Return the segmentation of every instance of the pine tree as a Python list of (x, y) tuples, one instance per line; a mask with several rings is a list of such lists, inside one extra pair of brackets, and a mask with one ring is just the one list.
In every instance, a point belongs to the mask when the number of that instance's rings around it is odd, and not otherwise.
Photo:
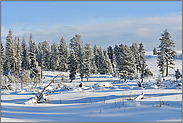
[(160, 52), (158, 54), (160, 57), (161, 55), (159, 54), (163, 52), (164, 52), (165, 56), (165, 61), (164, 61), (166, 64), (166, 76), (168, 76), (168, 67), (170, 68), (174, 68), (175, 63), (174, 65), (173, 60), (174, 62), (176, 57), (177, 59), (177, 56), (176, 51), (171, 48), (176, 46), (175, 45), (175, 44), (173, 40), (171, 40), (171, 38), (170, 33), (166, 30), (168, 29), (165, 29), (163, 34), (161, 35), (162, 37), (163, 38), (159, 39), (161, 43), (160, 42), (159, 48), (158, 46)]
[(58, 48), (59, 52), (59, 60), (60, 58), (59, 63), (59, 70), (65, 72), (68, 70), (68, 63), (67, 65), (68, 61), (69, 51), (67, 46), (66, 43), (65, 39), (62, 37), (62, 39), (60, 41), (59, 50)]
[(42, 44), (43, 56), (43, 68), (47, 69), (48, 71), (50, 68), (50, 60), (51, 48), (49, 43), (45, 40)]
[(110, 60), (109, 59), (107, 49), (105, 49), (104, 52), (104, 59), (102, 63), (102, 67), (101, 70), (102, 72), (100, 73), (108, 74), (112, 72), (112, 65)]
[(79, 60), (78, 58), (78, 67), (80, 75), (81, 81), (82, 82), (83, 82), (83, 78), (85, 74), (85, 54), (84, 49), (82, 44), (80, 43), (79, 47), (78, 56)]
[(143, 43), (140, 43), (139, 46), (139, 65), (141, 73), (141, 83), (143, 83), (143, 81), (145, 70), (147, 65), (146, 62), (145, 53), (145, 49)]
[(54, 70), (58, 70), (59, 64), (59, 54), (58, 45), (55, 41), (51, 47), (51, 60), (50, 58), (51, 62), (51, 69)]
[(22, 69), (25, 70), (29, 69), (30, 63), (30, 59), (28, 50), (27, 45), (25, 39), (25, 37), (23, 37), (23, 41), (21, 46), (22, 52), (21, 56), (22, 54)]
[(32, 38), (32, 34), (30, 35), (29, 44), (29, 49), (30, 63), (30, 67), (29, 68), (31, 69), (36, 66), (37, 63), (36, 62), (37, 49), (38, 50), (36, 43), (35, 45), (35, 41), (33, 44)]
[[(85, 52), (85, 59), (84, 57), (85, 62), (84, 60), (85, 66), (85, 72), (87, 80), (87, 82), (90, 77), (90, 73), (92, 72), (91, 66), (92, 68), (92, 64), (91, 61), (93, 58), (93, 54), (92, 49), (89, 43), (87, 43), (84, 48)], [(96, 66), (94, 63), (95, 66), (93, 66), (93, 69), (97, 69), (96, 68)], [(97, 72), (94, 70), (93, 70), (93, 72)]]
[(18, 41), (16, 49), (17, 49), (16, 52), (17, 50), (16, 57), (17, 61), (16, 68), (17, 73), (19, 74), (21, 70), (21, 66), (22, 62), (21, 60), (22, 60), (21, 56), (21, 52), (22, 50), (20, 44), (20, 38), (18, 36)]
[(81, 35), (77, 35), (79, 34), (75, 35), (75, 37), (73, 37), (70, 41), (70, 49), (73, 49), (75, 54), (76, 59), (79, 60), (79, 55), (78, 57), (79, 51), (79, 45), (84, 42), (81, 42)]
[(75, 78), (75, 76), (78, 65), (77, 59), (75, 58), (75, 54), (73, 49), (71, 49), (69, 58), (68, 59), (68, 67), (70, 74), (69, 76), (71, 80), (71, 83)]
[(95, 63), (94, 57), (91, 61), (91, 71), (93, 74), (97, 74), (98, 73), (96, 64)]
[(4, 67), (3, 69), (5, 57), (4, 51), (5, 53), (4, 48), (2, 41), (0, 39), (1, 52), (1, 75), (3, 75), (4, 71)]
[(38, 49), (36, 58), (38, 62), (38, 65), (41, 66), (42, 66), (43, 56), (42, 44), (41, 41), (38, 45)]
[(157, 65), (160, 69), (159, 70), (162, 75), (162, 77), (163, 77), (165, 70), (166, 66), (165, 61), (165, 53), (162, 49), (159, 53), (158, 51), (158, 55), (157, 64), (159, 65)]
[(98, 49), (97, 45), (94, 45), (93, 49), (94, 59), (97, 69), (97, 72), (99, 72), (99, 63), (100, 65), (99, 58), (99, 47)]
[(104, 55), (102, 49), (102, 47), (100, 47), (98, 51), (98, 61), (97, 59), (98, 65), (98, 72), (100, 72), (100, 74), (105, 74), (105, 71), (103, 70), (104, 64)]
[(140, 69), (139, 62), (139, 48), (137, 44), (138, 43), (133, 43), (131, 47), (131, 49), (133, 53), (135, 60), (135, 64), (137, 73), (138, 73)]
[(109, 60), (110, 58), (111, 63), (113, 66), (114, 69), (113, 61), (114, 57), (113, 59), (113, 53), (114, 55), (112, 46), (109, 46), (107, 49)]
[(129, 46), (128, 45), (124, 45), (123, 44), (119, 45), (119, 52), (120, 56), (119, 54), (118, 66), (119, 74), (122, 80), (123, 78), (125, 82), (127, 80), (125, 79), (130, 79), (134, 78), (135, 74), (135, 59)]
[(157, 49), (155, 47), (153, 50), (153, 55), (157, 55)]
[(6, 45), (5, 49), (6, 55), (5, 66), (6, 66), (5, 70), (8, 71), (13, 71), (15, 75), (15, 67), (17, 59), (16, 58), (16, 48), (15, 41), (13, 39), (11, 27), (8, 34), (8, 36), (6, 38)]

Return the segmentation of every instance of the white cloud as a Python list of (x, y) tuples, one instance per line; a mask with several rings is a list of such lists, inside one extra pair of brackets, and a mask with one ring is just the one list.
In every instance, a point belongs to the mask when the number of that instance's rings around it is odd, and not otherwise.
[[(170, 15), (172, 16), (161, 17), (143, 18), (139, 19), (127, 20), (114, 21), (102, 23), (85, 24), (78, 26), (59, 26), (53, 28), (45, 29), (37, 29), (31, 30), (31, 28), (23, 30), (19, 29), (14, 29), (12, 28), (14, 36), (18, 36), (23, 37), (24, 34), (27, 38), (25, 39), (28, 39), (30, 34), (33, 34), (33, 39), (37, 44), (42, 41), (46, 40), (51, 44), (54, 42), (59, 42), (62, 36), (66, 39), (68, 45), (70, 43), (69, 40), (76, 34), (80, 34), (82, 37), (83, 42), (84, 40), (84, 44), (88, 42), (89, 43), (93, 46), (93, 45), (97, 44), (97, 46), (101, 46), (104, 48), (108, 47), (109, 45), (113, 46), (116, 44), (122, 44), (120, 43), (131, 45), (133, 41), (138, 43), (143, 42), (145, 46), (146, 50), (151, 50), (159, 45), (159, 38), (161, 37), (161, 33), (166, 29), (171, 33), (172, 38), (176, 44), (176, 49), (181, 50), (181, 45), (182, 39), (181, 41), (182, 29), (182, 16), (180, 15), (173, 15), (175, 16)], [(2, 38), (4, 38), (4, 40), (8, 32), (8, 29), (4, 29), (4, 27), (3, 26), (2, 34)]]

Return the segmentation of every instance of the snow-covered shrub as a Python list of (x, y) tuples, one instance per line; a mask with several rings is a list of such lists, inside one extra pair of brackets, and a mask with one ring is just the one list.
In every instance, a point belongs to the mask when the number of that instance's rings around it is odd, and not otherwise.
[(178, 81), (178, 80), (181, 76), (181, 74), (178, 68), (177, 69), (176, 71), (175, 69), (175, 73), (176, 81)]

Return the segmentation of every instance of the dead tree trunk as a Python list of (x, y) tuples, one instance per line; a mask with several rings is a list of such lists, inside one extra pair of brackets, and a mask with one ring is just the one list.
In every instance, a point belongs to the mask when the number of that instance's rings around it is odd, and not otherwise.
[(45, 86), (41, 93), (38, 97), (37, 99), (37, 103), (38, 103), (43, 95), (43, 93), (48, 86), (50, 86), (50, 84), (54, 82), (54, 79), (58, 76), (62, 74), (57, 74), (59, 75), (56, 75), (46, 87)]

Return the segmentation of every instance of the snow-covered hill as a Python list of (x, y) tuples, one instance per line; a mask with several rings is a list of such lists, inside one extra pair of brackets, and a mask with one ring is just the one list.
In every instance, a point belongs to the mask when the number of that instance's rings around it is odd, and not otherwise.
[[(61, 84), (61, 75), (56, 78), (54, 83), (49, 86), (44, 93), (44, 95), (47, 95), (47, 100), (42, 100), (42, 103), (37, 104), (31, 103), (24, 103), (35, 97), (35, 94), (41, 91), (55, 75), (59, 74), (61, 72), (55, 71), (43, 71), (43, 83), (37, 85), (37, 87), (32, 88), (32, 85), (28, 85), (21, 89), (20, 90), (20, 85), (15, 85), (18, 87), (18, 91), (8, 90), (1, 90), (1, 121), (26, 122), (173, 122), (182, 121), (182, 84), (181, 86), (182, 80), (174, 81), (176, 80), (174, 76), (175, 71), (171, 69), (169, 70), (170, 75), (164, 78), (162, 87), (158, 87), (156, 81), (159, 75), (159, 70), (156, 64), (156, 58), (152, 57), (147, 59), (148, 66), (154, 74), (153, 77), (145, 78), (144, 81), (144, 87), (138, 87), (137, 82), (141, 80), (128, 80), (125, 82), (117, 78), (110, 75), (104, 75), (96, 74), (92, 75), (88, 83), (84, 77), (84, 79), (82, 87), (79, 87), (80, 81), (79, 74), (77, 75), (75, 80), (71, 83), (69, 81), (69, 73), (63, 73), (65, 76), (65, 82)], [(175, 68), (179, 68), (180, 71), (182, 71), (182, 60), (178, 60), (174, 62), (176, 63)], [(137, 99), (143, 93), (144, 99), (139, 98), (137, 101)]]

